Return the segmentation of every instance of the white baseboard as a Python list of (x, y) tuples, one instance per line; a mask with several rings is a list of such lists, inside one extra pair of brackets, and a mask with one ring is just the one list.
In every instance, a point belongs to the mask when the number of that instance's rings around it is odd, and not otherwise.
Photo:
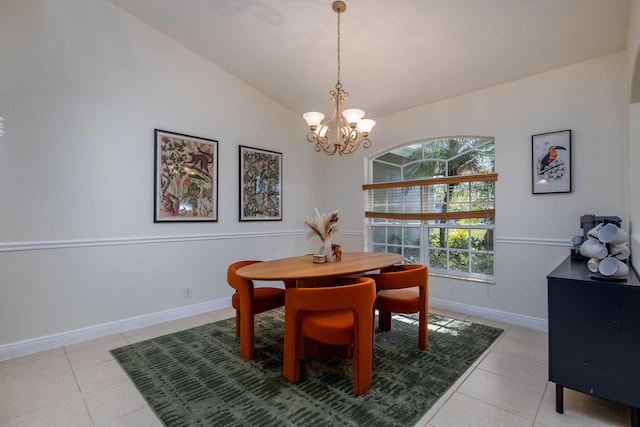
[[(231, 297), (220, 299), (178, 308), (89, 327), (73, 330), (0, 346), (0, 361), (27, 355), (106, 336), (200, 314), (229, 307), (231, 306)], [(429, 298), (429, 305), (435, 308), (479, 317), (538, 330), (547, 331), (548, 323), (546, 319), (539, 318), (491, 309), (435, 298)]]
[(220, 299), (145, 315), (135, 317), (93, 326), (45, 336), (23, 341), (0, 346), (0, 361), (6, 360), (85, 341), (140, 328), (225, 308), (231, 307), (231, 297)]
[(429, 298), (429, 306), (440, 309), (449, 311), (483, 318), (487, 319), (547, 332), (548, 330), (548, 319), (529, 316), (471, 305), (435, 298)]

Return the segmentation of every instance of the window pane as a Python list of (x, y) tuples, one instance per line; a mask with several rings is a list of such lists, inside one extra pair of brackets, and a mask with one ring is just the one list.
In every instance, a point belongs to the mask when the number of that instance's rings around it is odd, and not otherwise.
[(475, 150), (449, 160), (449, 167), (448, 172), (448, 176), (455, 176), (473, 174), (478, 174), (479, 164), (476, 158), (476, 154)]
[(449, 186), (450, 201), (455, 202), (466, 202), (470, 201), (472, 196), (470, 183), (459, 183), (457, 184), (453, 184)]
[(493, 143), (491, 143), (478, 148), (476, 151), (476, 157), (478, 165), (478, 173), (487, 173), (494, 172), (495, 168), (495, 147)]
[(437, 213), (446, 211), (446, 200), (447, 192), (447, 186), (443, 184), (439, 185), (427, 186), (426, 196), (427, 200), (427, 211)]
[(420, 187), (416, 186), (410, 187), (405, 187), (404, 191), (405, 203), (405, 208), (404, 212), (413, 213), (420, 213), (422, 208), (421, 203), (421, 194)]
[[(440, 139), (438, 140), (432, 140), (425, 143), (424, 152), (424, 157), (428, 159), (449, 159), (449, 154), (452, 149), (451, 142), (455, 140), (451, 139)], [(455, 146), (452, 150), (455, 151)]]
[(469, 204), (467, 203), (449, 203), (448, 206), (448, 212), (464, 212), (469, 210)]
[(404, 254), (405, 262), (406, 263), (413, 264), (417, 264), (421, 263), (420, 250), (417, 248), (405, 248)]
[(449, 248), (460, 249), (469, 249), (469, 229), (449, 229)]
[(429, 228), (429, 248), (447, 248), (446, 235), (446, 228)]
[(475, 201), (483, 201), (492, 203), (494, 201), (495, 187), (495, 181), (484, 181), (482, 182), (471, 182), (471, 199)]
[(493, 275), (494, 271), (493, 254), (487, 253), (473, 253), (472, 256), (472, 273), (478, 273), (488, 275)]
[(404, 233), (404, 243), (405, 245), (416, 246), (420, 246), (420, 229), (416, 227), (410, 227), (412, 228), (406, 227)]
[(471, 232), (471, 248), (475, 250), (482, 251), (493, 251), (493, 230), (479, 229), (472, 229)]
[(402, 203), (403, 201), (402, 188), (396, 188), (392, 189), (387, 189), (387, 209), (382, 211), (393, 212), (402, 212)]
[(372, 248), (373, 250), (373, 252), (386, 252), (386, 246), (384, 245), (378, 245), (374, 244)]
[(438, 269), (447, 269), (447, 258), (446, 251), (442, 250), (429, 250), (429, 264), (431, 268)]
[(373, 182), (383, 182), (400, 181), (402, 178), (401, 173), (402, 175), (401, 166), (392, 165), (378, 161), (374, 160), (372, 163), (372, 172)]
[(471, 205), (471, 209), (474, 210), (486, 210), (495, 209), (495, 205), (491, 202), (483, 202), (481, 203), (472, 203)]
[(388, 227), (387, 230), (387, 243), (390, 244), (401, 245), (402, 243), (402, 228), (400, 227)]
[(404, 170), (404, 180), (431, 178), (439, 176), (444, 176), (446, 173), (446, 164), (444, 161), (426, 160), (421, 162), (415, 163), (405, 166)]
[(372, 192), (373, 196), (373, 200), (374, 206), (378, 206), (381, 205), (383, 206), (387, 204), (388, 198), (388, 190), (386, 189), (376, 189)]
[(386, 241), (385, 237), (386, 233), (386, 227), (372, 227), (372, 242), (377, 243), (385, 243)]
[(453, 250), (449, 252), (450, 257), (449, 268), (452, 270), (462, 272), (469, 272), (469, 256), (468, 252), (464, 251), (455, 251)]
[[(421, 141), (420, 143), (409, 145), (394, 149), (377, 157), (373, 162), (379, 161), (392, 164), (393, 165), (404, 165), (406, 164), (422, 158), (422, 148), (423, 144)], [(385, 181), (372, 181), (375, 182), (398, 181), (402, 179), (399, 175), (397, 178), (389, 179)]]

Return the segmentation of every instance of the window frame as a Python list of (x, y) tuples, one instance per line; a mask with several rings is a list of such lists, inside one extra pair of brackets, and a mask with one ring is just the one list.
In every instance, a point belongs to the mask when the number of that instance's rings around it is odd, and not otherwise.
[[(430, 267), (430, 275), (495, 284), (495, 182), (498, 178), (495, 168), (495, 138), (458, 136), (454, 137), (440, 137), (411, 142), (388, 150), (367, 159), (369, 183), (362, 186), (365, 196), (365, 245), (368, 250), (401, 253), (405, 258), (405, 262), (414, 262), (417, 258), (414, 253), (412, 260), (405, 254), (416, 250), (421, 263), (431, 265), (431, 245), (429, 231), (435, 228), (444, 229), (446, 235), (445, 248), (436, 248), (446, 253), (446, 268)], [(460, 163), (450, 166), (451, 161), (474, 152), (481, 155), (487, 147), (491, 153), (490, 162), (483, 156), (478, 159), (481, 165), (490, 165), (491, 173), (476, 173), (428, 178), (404, 180), (406, 168), (415, 174), (420, 163), (431, 162), (431, 170), (443, 170), (448, 174), (452, 168), (458, 172)], [(445, 144), (448, 139), (463, 147), (467, 140), (479, 140), (478, 145), (462, 150), (447, 158), (430, 158), (424, 154), (435, 151), (439, 147), (426, 147), (429, 143)], [(465, 192), (470, 196), (467, 201), (449, 199), (450, 193), (442, 200), (434, 201), (432, 195), (438, 192), (438, 185), (457, 186), (467, 182), (470, 188)], [(399, 176), (400, 180), (373, 183), (374, 161), (391, 166), (388, 175)], [(406, 162), (401, 157), (395, 162), (377, 159), (403, 149), (416, 151), (421, 149), (420, 157)], [(450, 247), (449, 230), (467, 231), (467, 248)], [(473, 199), (473, 182), (491, 182), (492, 187), (488, 198), (481, 197)], [(474, 247), (473, 230), (484, 230), (491, 240), (485, 243), (485, 249)], [(457, 252), (462, 252), (466, 255), (467, 271), (455, 270), (455, 262), (451, 256)], [(407, 228), (418, 228), (419, 246), (407, 244), (404, 240)], [(388, 232), (395, 227), (401, 227), (401, 243), (388, 242)], [(492, 274), (473, 271), (475, 265), (489, 262)], [(384, 242), (376, 241), (375, 228), (385, 229)], [(416, 187), (419, 191), (411, 191), (409, 187)], [(460, 222), (468, 219), (471, 223), (465, 224)], [(437, 162), (443, 162), (443, 167), (437, 166)], [(414, 197), (409, 200), (409, 192)], [(459, 232), (456, 239), (460, 243)], [(483, 255), (491, 255), (484, 260)], [(398, 168), (397, 174), (392, 168)], [(444, 210), (437, 211), (437, 206)]]

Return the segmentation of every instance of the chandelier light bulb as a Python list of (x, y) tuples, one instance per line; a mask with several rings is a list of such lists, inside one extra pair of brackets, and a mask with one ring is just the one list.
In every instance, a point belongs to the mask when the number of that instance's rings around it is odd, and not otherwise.
[(365, 136), (368, 135), (368, 134), (375, 125), (377, 123), (373, 120), (369, 119), (363, 119), (359, 121), (358, 126), (359, 131)]
[(345, 118), (350, 125), (353, 124), (357, 124), (362, 118), (365, 114), (366, 113), (362, 110), (358, 109), (346, 109), (348, 110), (344, 110), (343, 114)]
[(314, 126), (318, 126), (324, 118), (324, 114), (317, 112), (308, 112), (303, 115), (303, 117), (307, 122), (307, 123), (310, 127)]

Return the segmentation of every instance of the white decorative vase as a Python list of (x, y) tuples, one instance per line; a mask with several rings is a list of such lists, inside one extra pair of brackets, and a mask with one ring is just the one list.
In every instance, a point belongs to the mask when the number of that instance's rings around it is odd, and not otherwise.
[(325, 239), (322, 243), (319, 253), (320, 255), (324, 255), (326, 259), (326, 262), (333, 262), (333, 258), (332, 245), (331, 239)]

